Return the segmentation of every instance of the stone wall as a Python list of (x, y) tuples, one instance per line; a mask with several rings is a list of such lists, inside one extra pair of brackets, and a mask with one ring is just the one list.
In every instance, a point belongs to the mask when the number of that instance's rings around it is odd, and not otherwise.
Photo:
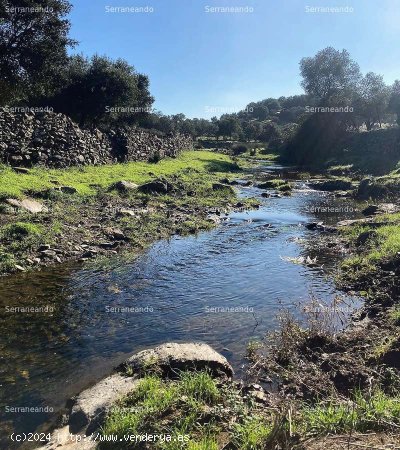
[(182, 149), (193, 149), (193, 142), (191, 138), (183, 135), (170, 135), (166, 136), (147, 130), (132, 128), (129, 132), (123, 131), (115, 131), (105, 134), (98, 130), (87, 130), (81, 129), (66, 115), (50, 112), (13, 113), (0, 108), (0, 162), (16, 166), (43, 166), (53, 168), (63, 168), (77, 165), (104, 164), (116, 162), (157, 160), (168, 156), (175, 157)]

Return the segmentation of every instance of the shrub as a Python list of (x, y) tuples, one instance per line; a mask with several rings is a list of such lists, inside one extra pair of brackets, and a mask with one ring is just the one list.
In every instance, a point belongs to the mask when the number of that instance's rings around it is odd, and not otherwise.
[(232, 153), (237, 156), (238, 155), (242, 154), (248, 151), (248, 148), (246, 144), (237, 144), (232, 147)]

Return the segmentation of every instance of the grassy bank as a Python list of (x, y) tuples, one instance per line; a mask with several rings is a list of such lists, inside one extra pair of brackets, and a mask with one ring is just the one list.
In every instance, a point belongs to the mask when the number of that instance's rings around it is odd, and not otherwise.
[[(8, 167), (1, 167), (0, 188), (0, 197), (4, 201), (0, 205), (0, 273), (32, 269), (70, 259), (88, 259), (100, 255), (112, 255), (124, 248), (137, 249), (144, 247), (155, 240), (175, 233), (186, 234), (212, 228), (219, 219), (215, 213), (211, 219), (210, 214), (221, 210), (254, 205), (252, 199), (238, 203), (234, 189), (226, 183), (227, 179), (237, 177), (240, 172), (240, 167), (227, 156), (204, 151), (196, 152), (185, 152), (175, 159), (166, 159), (156, 163), (137, 162), (104, 166), (92, 166), (59, 170), (32, 169), (27, 173), (18, 173)], [(10, 207), (4, 200), (12, 197), (21, 199), (28, 196), (40, 202), (48, 210), (33, 214)], [(163, 189), (159, 192), (147, 192), (140, 187), (149, 181), (157, 181)], [(121, 180), (137, 184), (137, 188), (122, 190), (113, 187)]]
[(397, 199), (400, 191), (400, 170), (398, 169), (392, 172), (380, 177), (369, 177), (362, 180), (358, 189), (357, 196), (362, 199), (383, 199), (390, 200)]
[(124, 436), (135, 435), (145, 435), (170, 436), (170, 440), (159, 440), (153, 443), (150, 448), (166, 450), (216, 450), (228, 448), (234, 450), (297, 449), (307, 449), (307, 440), (322, 438), (328, 435), (348, 433), (388, 432), (400, 425), (400, 401), (378, 389), (366, 395), (356, 390), (349, 399), (325, 399), (311, 403), (294, 400), (287, 401), (275, 396), (266, 396), (258, 386), (245, 388), (238, 383), (215, 380), (206, 372), (181, 372), (177, 380), (164, 380), (153, 374), (145, 377), (141, 380), (137, 389), (122, 399), (112, 408), (101, 430), (101, 434), (105, 437), (115, 436), (115, 442), (103, 442), (99, 444), (99, 449), (136, 449), (145, 448), (142, 442), (126, 442)]
[(121, 180), (125, 180), (140, 184), (161, 176), (169, 176), (180, 173), (183, 177), (188, 179), (193, 178), (193, 173), (206, 174), (222, 174), (236, 172), (240, 169), (228, 156), (206, 151), (188, 151), (182, 153), (177, 159), (167, 158), (157, 163), (135, 162), (130, 163), (98, 166), (87, 166), (62, 170), (33, 168), (28, 174), (21, 174), (6, 166), (0, 166), (0, 198), (14, 197), (19, 198), (29, 193), (37, 193), (53, 188), (57, 185), (71, 186), (76, 189), (80, 195), (96, 195), (99, 188), (107, 188), (113, 183)]
[(400, 214), (383, 214), (375, 217), (370, 222), (352, 225), (345, 227), (341, 230), (341, 234), (346, 244), (352, 251), (352, 255), (342, 263), (340, 280), (343, 285), (348, 285), (370, 293), (372, 297), (377, 296), (394, 296), (396, 291), (393, 291), (397, 283), (400, 267)]

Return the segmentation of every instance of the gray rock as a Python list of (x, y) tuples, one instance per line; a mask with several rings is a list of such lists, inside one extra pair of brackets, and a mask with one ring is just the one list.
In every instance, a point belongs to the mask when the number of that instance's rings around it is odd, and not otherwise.
[(145, 371), (150, 367), (155, 367), (161, 370), (166, 375), (173, 375), (183, 370), (198, 370), (209, 369), (214, 375), (225, 375), (229, 377), (233, 376), (233, 369), (224, 356), (218, 353), (208, 345), (204, 343), (167, 343), (152, 349), (141, 351), (127, 360), (120, 368), (130, 367), (133, 371), (139, 373)]
[(112, 189), (115, 189), (119, 191), (120, 192), (127, 192), (136, 190), (139, 186), (137, 184), (127, 181), (122, 180), (117, 182), (112, 185)]
[(357, 237), (356, 244), (358, 246), (364, 246), (367, 242), (369, 240), (376, 235), (376, 231), (372, 230), (368, 230), (368, 231), (363, 232)]
[(231, 192), (231, 193), (235, 193), (234, 192), (233, 188), (229, 185), (228, 185), (221, 183), (213, 183), (212, 185), (212, 189), (215, 191), (227, 190)]
[(75, 433), (84, 431), (86, 435), (90, 435), (97, 429), (104, 419), (108, 411), (117, 400), (126, 395), (137, 386), (138, 380), (132, 377), (127, 377), (120, 373), (116, 373), (111, 375), (88, 389), (82, 392), (74, 399), (69, 420), (70, 432)]
[(376, 205), (372, 205), (372, 204), (365, 208), (362, 212), (363, 215), (368, 216), (372, 216), (378, 214), (390, 214), (398, 212), (400, 208), (396, 205), (392, 203), (381, 203), (383, 204)]
[(137, 215), (137, 214), (134, 210), (128, 209), (122, 209), (117, 212), (117, 216), (122, 217), (136, 217)]
[(123, 231), (118, 228), (106, 228), (105, 231), (106, 234), (116, 240), (121, 240), (119, 241), (126, 240), (127, 238), (123, 232)]
[(172, 190), (171, 186), (164, 180), (155, 180), (144, 184), (139, 187), (140, 192), (147, 194), (166, 194)]
[(93, 440), (84, 439), (84, 435), (70, 435), (69, 425), (56, 429), (51, 435), (50, 442), (43, 446), (37, 448), (36, 450), (94, 450), (97, 446), (98, 443)]
[(377, 205), (369, 205), (369, 206), (362, 210), (362, 214), (366, 216), (369, 216), (377, 214), (378, 210), (379, 210), (379, 206)]
[(127, 130), (112, 130), (108, 133), (103, 133), (98, 130), (82, 130), (68, 117), (64, 115), (50, 112), (29, 114), (15, 113), (0, 108), (0, 134), (2, 138), (0, 144), (0, 163), (13, 164), (19, 167), (24, 165), (28, 167), (39, 165), (54, 168), (63, 168), (76, 165), (95, 164), (108, 164), (116, 162), (157, 160), (168, 156), (175, 157), (182, 149), (193, 149), (193, 141), (191, 137), (180, 134), (158, 135), (154, 132), (133, 127)]
[(37, 201), (32, 199), (27, 198), (22, 200), (21, 201), (16, 199), (6, 199), (6, 203), (16, 208), (24, 210), (34, 214), (37, 213), (48, 211), (48, 209), (43, 205)]
[(107, 250), (109, 249), (113, 249), (119, 246), (121, 244), (118, 242), (103, 242), (98, 244), (99, 247)]
[(353, 185), (351, 181), (338, 179), (333, 179), (331, 180), (321, 181), (313, 183), (310, 183), (310, 185), (313, 189), (332, 192), (333, 191), (346, 191), (352, 189), (353, 189)]
[(41, 253), (41, 255), (46, 256), (52, 258), (56, 257), (56, 252), (54, 250), (46, 249), (47, 250), (43, 250), (39, 253)]

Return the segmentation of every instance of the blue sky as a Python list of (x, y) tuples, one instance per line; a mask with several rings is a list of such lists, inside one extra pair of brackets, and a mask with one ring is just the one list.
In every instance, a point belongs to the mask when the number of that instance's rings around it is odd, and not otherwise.
[[(71, 36), (80, 42), (73, 52), (87, 55), (104, 54), (114, 58), (123, 57), (139, 71), (149, 76), (151, 91), (156, 100), (154, 107), (166, 114), (184, 113), (189, 117), (212, 117), (212, 108), (241, 109), (248, 103), (266, 98), (301, 93), (299, 69), (299, 60), (305, 56), (311, 56), (324, 47), (346, 48), (359, 64), (363, 72), (374, 71), (382, 74), (388, 84), (400, 77), (400, 0), (71, 0), (74, 7), (71, 16), (72, 25)], [(239, 6), (253, 8), (253, 13), (206, 13), (206, 7)], [(351, 13), (306, 13), (306, 7), (338, 6), (354, 8)], [(106, 7), (121, 7), (132, 6), (153, 7), (153, 13), (109, 13)]]

